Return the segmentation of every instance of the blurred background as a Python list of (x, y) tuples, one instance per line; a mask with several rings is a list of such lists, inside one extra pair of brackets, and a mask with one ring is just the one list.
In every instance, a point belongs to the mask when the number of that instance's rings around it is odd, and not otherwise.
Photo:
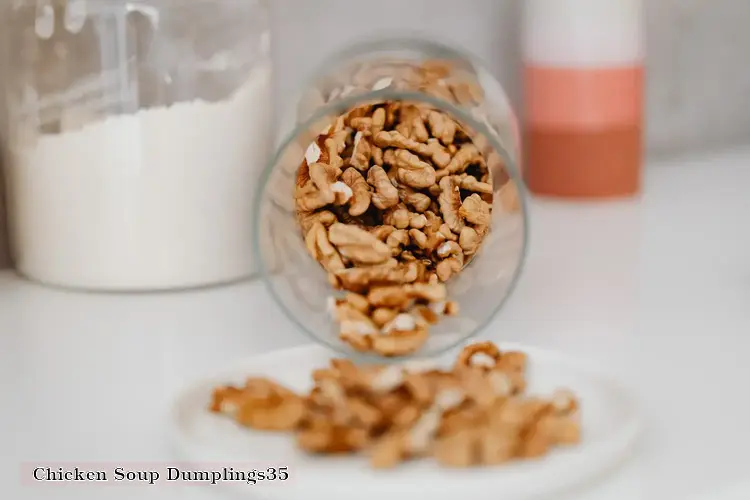
[[(747, 63), (750, 44), (750, 0), (652, 0), (645, 2), (647, 92), (646, 97), (646, 143), (648, 156), (687, 155), (691, 153), (750, 141), (750, 67)], [(276, 104), (283, 102), (300, 85), (300, 81), (328, 54), (355, 39), (388, 30), (416, 34), (420, 33), (465, 48), (483, 59), (507, 90), (517, 106), (521, 99), (519, 30), (520, 0), (463, 0), (459, 2), (444, 0), (320, 0), (302, 2), (298, 0), (273, 0), (274, 60), (276, 67)], [(3, 203), (4, 189), (0, 189), (0, 267), (9, 267)], [(5, 102), (0, 101), (0, 120), (5, 121)], [(0, 73), (0, 93), (4, 83)]]

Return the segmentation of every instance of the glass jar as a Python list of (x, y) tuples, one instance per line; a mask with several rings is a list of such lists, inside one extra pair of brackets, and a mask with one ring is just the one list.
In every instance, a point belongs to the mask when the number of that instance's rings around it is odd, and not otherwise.
[[(297, 125), (282, 144), (264, 174), (259, 187), (255, 242), (260, 258), (261, 274), (270, 292), (296, 326), (312, 338), (335, 350), (357, 359), (383, 361), (379, 355), (355, 349), (338, 337), (337, 323), (330, 314), (331, 296), (336, 294), (330, 282), (331, 277), (307, 251), (297, 214), (295, 195), (300, 164), (310, 165), (306, 155), (322, 133), (331, 133), (339, 116), (363, 105), (378, 105), (395, 101), (438, 111), (449, 115), (483, 154), (492, 179), (491, 228), (478, 252), (460, 274), (447, 281), (448, 298), (460, 305), (460, 314), (444, 318), (430, 329), (429, 339), (415, 355), (433, 356), (454, 346), (483, 329), (500, 309), (512, 292), (521, 270), (527, 246), (527, 215), (521, 179), (517, 167), (519, 160), (519, 128), (508, 100), (498, 81), (470, 56), (438, 43), (417, 39), (387, 39), (360, 43), (328, 59), (304, 90), (295, 111)], [(400, 183), (392, 177), (393, 186)], [(346, 148), (357, 147), (347, 142)]]
[(185, 288), (228, 282), (248, 277), (256, 271), (251, 232), (254, 190), (273, 146), (269, 124), (272, 114), (269, 16), (265, 2), (258, 0), (15, 0), (5, 5), (7, 58), (10, 162), (7, 181), (12, 253), (21, 274), (47, 284), (90, 290), (139, 291)]

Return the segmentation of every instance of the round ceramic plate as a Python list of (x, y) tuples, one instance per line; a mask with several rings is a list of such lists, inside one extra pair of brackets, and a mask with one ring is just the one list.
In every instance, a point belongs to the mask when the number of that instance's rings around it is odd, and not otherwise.
[[(258, 498), (273, 499), (305, 499), (312, 495), (329, 500), (382, 499), (389, 495), (424, 497), (435, 499), (479, 498), (529, 499), (580, 486), (610, 470), (627, 456), (639, 433), (641, 420), (635, 400), (619, 383), (586, 364), (559, 354), (520, 345), (499, 345), (502, 350), (521, 350), (529, 354), (528, 393), (546, 395), (561, 387), (572, 389), (581, 399), (583, 442), (578, 447), (557, 449), (542, 459), (471, 469), (444, 469), (429, 460), (412, 461), (392, 470), (371, 470), (365, 457), (313, 457), (297, 451), (291, 435), (252, 431), (235, 425), (232, 420), (207, 412), (212, 389), (218, 385), (243, 383), (248, 376), (268, 376), (295, 390), (304, 391), (311, 389), (310, 373), (315, 369), (327, 366), (332, 353), (319, 346), (306, 346), (253, 357), (224, 372), (190, 386), (177, 397), (170, 415), (170, 432), (179, 453), (199, 470), (222, 470), (230, 465), (235, 470), (262, 470), (285, 467), (289, 477), (284, 481), (265, 481), (252, 485), (239, 481), (221, 481), (220, 485)], [(449, 367), (456, 354), (455, 350), (438, 360)]]

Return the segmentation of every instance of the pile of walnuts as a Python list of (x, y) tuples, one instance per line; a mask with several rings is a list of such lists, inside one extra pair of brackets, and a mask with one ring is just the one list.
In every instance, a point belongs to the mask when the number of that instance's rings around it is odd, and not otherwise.
[(431, 364), (411, 362), (402, 365), (357, 367), (348, 360), (333, 359), (329, 367), (313, 371), (314, 388), (306, 395), (299, 395), (268, 379), (250, 377), (244, 387), (222, 387), (215, 389), (210, 408), (212, 412), (227, 415), (241, 425), (258, 430), (295, 432), (298, 446), (307, 452), (315, 454), (343, 454), (368, 452), (373, 468), (394, 467), (403, 461), (432, 456), (440, 465), (454, 467), (497, 464), (516, 459), (533, 458), (547, 454), (553, 447), (579, 443), (581, 436), (578, 401), (570, 392), (561, 390), (548, 399), (525, 396), (527, 356), (520, 352), (500, 352), (494, 344), (485, 342), (466, 346), (451, 369), (443, 370)]
[(446, 302), (445, 282), (462, 270), (477, 252), (490, 227), (493, 196), (493, 179), (484, 156), (457, 122), (442, 112), (421, 103), (388, 101), (358, 107), (341, 116), (310, 145), (297, 171), (295, 198), (298, 219), (309, 252), (329, 274), (330, 283), (336, 288), (348, 292), (347, 298), (333, 303), (331, 310), (340, 326), (339, 337), (358, 351), (390, 356), (407, 355), (417, 350), (427, 341), (429, 325), (434, 324), (442, 314), (457, 314), (457, 304)]

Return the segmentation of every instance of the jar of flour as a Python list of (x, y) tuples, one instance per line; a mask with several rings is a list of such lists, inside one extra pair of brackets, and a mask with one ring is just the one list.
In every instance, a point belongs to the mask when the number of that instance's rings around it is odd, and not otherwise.
[(18, 271), (27, 277), (51, 285), (90, 290), (133, 291), (177, 289), (229, 282), (252, 276), (256, 270), (252, 244), (253, 198), (259, 173), (263, 170), (272, 146), (270, 41), (268, 12), (264, 0), (14, 0), (5, 5), (9, 52), (8, 57), (9, 147), (12, 159), (6, 173), (12, 250)]

